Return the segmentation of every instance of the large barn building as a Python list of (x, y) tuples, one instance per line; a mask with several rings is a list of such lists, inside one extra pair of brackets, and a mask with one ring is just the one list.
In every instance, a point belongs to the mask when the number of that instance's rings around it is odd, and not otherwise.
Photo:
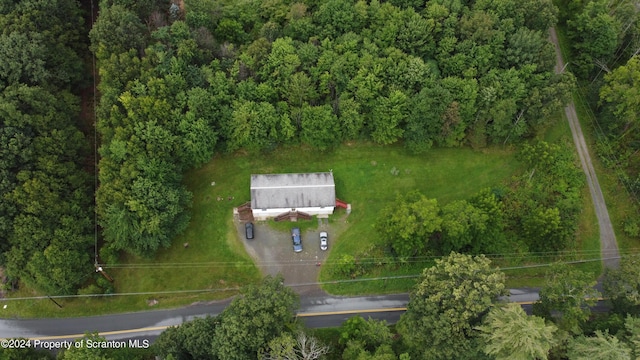
[(327, 216), (332, 214), (336, 205), (335, 184), (332, 172), (323, 172), (321, 173), (300, 173), (278, 174), (257, 174), (251, 175), (250, 191), (251, 195), (251, 209), (256, 220), (263, 220), (287, 213), (302, 213), (310, 215)]

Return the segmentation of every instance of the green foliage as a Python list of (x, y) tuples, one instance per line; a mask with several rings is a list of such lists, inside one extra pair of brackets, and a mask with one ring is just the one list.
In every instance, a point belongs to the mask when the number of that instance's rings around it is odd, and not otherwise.
[(618, 44), (618, 36), (621, 25), (617, 19), (609, 13), (609, 3), (602, 0), (594, 0), (586, 2), (580, 13), (576, 14), (575, 18), (567, 21), (568, 33), (574, 51), (576, 55), (575, 61), (578, 65), (576, 71), (580, 77), (588, 77), (594, 68), (594, 62), (599, 61), (606, 64), (614, 54)]
[(577, 219), (581, 211), (580, 190), (584, 180), (580, 170), (577, 166), (575, 156), (566, 145), (561, 146), (544, 142), (539, 142), (532, 145), (524, 144), (519, 156), (528, 167), (528, 174), (524, 175), (514, 185), (514, 190), (507, 202), (509, 207), (513, 209), (510, 213), (513, 225), (523, 237), (532, 251), (557, 251), (565, 249), (571, 245), (575, 238)]
[(629, 256), (621, 258), (619, 269), (606, 269), (603, 281), (603, 291), (605, 296), (611, 301), (614, 311), (621, 314), (630, 313), (637, 313), (640, 305), (640, 259), (636, 256)]
[(402, 91), (394, 91), (387, 97), (381, 98), (379, 103), (374, 108), (372, 114), (372, 123), (373, 129), (371, 135), (373, 140), (380, 144), (391, 144), (397, 141), (401, 136), (403, 132), (401, 125), (406, 117), (407, 97)]
[(82, 170), (79, 161), (86, 149), (86, 143), (82, 135), (75, 126), (76, 99), (64, 90), (54, 94), (43, 88), (17, 84), (3, 89), (0, 99), (4, 125), (0, 133), (2, 137), (8, 140), (2, 151), (5, 160), (1, 164), (2, 170), (7, 176), (0, 189), (4, 204), (0, 216), (5, 231), (1, 235), (7, 272), (10, 277), (19, 278), (32, 287), (50, 294), (72, 294), (84, 281), (90, 272), (89, 248), (93, 245), (93, 231), (91, 215), (86, 210), (91, 209), (90, 191), (88, 177)]
[(483, 325), (477, 328), (482, 332), (481, 337), (487, 342), (484, 350), (486, 354), (494, 356), (499, 360), (507, 359), (520, 360), (526, 360), (547, 359), (551, 348), (556, 344), (557, 340), (554, 336), (557, 329), (554, 325), (546, 325), (544, 319), (534, 316), (528, 316), (519, 304), (512, 303), (502, 307), (492, 308), (485, 319)]
[(356, 259), (351, 255), (347, 254), (343, 254), (336, 264), (332, 267), (332, 271), (339, 276), (349, 277), (353, 277), (357, 276), (357, 269), (358, 267), (356, 263)]
[(255, 357), (260, 350), (265, 350), (269, 342), (283, 333), (294, 321), (294, 312), (298, 305), (297, 295), (289, 288), (284, 286), (282, 277), (278, 276), (274, 278), (270, 277), (265, 278), (260, 286), (250, 286), (243, 292), (243, 296), (235, 299), (219, 316), (220, 323), (216, 328), (212, 342), (213, 354), (219, 359), (245, 359)]
[(591, 359), (616, 360), (628, 360), (632, 359), (631, 355), (631, 351), (628, 346), (617, 338), (605, 332), (596, 331), (594, 337), (587, 337), (581, 336), (573, 339), (569, 345), (568, 354), (568, 359), (583, 360)]
[(0, 359), (5, 360), (52, 360), (56, 358), (50, 353), (50, 351), (42, 349), (39, 350), (34, 347), (20, 348), (9, 348), (2, 347), (0, 350)]
[(454, 251), (458, 252), (470, 250), (473, 247), (478, 247), (478, 243), (487, 229), (486, 227), (490, 217), (483, 211), (475, 207), (466, 201), (461, 200), (450, 203), (442, 208), (442, 242), (443, 252), (449, 252)]
[(110, 242), (110, 246), (117, 250), (125, 250), (140, 256), (149, 256), (162, 247), (168, 247), (171, 243), (172, 238), (186, 228), (190, 215), (184, 211), (191, 199), (191, 195), (183, 186), (178, 184), (178, 179), (175, 168), (169, 164), (150, 161), (143, 163), (142, 159), (137, 165), (142, 168), (137, 169), (139, 176), (119, 196), (126, 196), (127, 201), (111, 203), (106, 210), (101, 220), (104, 230), (104, 236)]
[(370, 318), (367, 320), (357, 315), (350, 318), (341, 325), (339, 343), (344, 346), (352, 342), (356, 342), (366, 351), (373, 352), (381, 346), (390, 346), (392, 343), (392, 334), (385, 321), (381, 321)]
[[(398, 359), (390, 345), (383, 345), (377, 348), (372, 352), (365, 350), (362, 344), (356, 341), (353, 341), (348, 343), (347, 347), (343, 353), (343, 359), (373, 360), (394, 360)], [(402, 355), (407, 356), (406, 353)]]
[(46, 1), (28, 0), (21, 1), (9, 11), (0, 15), (0, 26), (3, 30), (0, 36), (0, 53), (4, 60), (0, 66), (0, 84), (6, 86), (16, 83), (32, 85), (38, 85), (48, 88), (55, 88), (68, 89), (70, 85), (77, 85), (85, 76), (81, 53), (87, 45), (83, 39), (83, 21), (80, 6), (73, 0), (58, 0)]
[(403, 196), (399, 195), (394, 203), (381, 211), (376, 226), (385, 244), (391, 247), (398, 257), (405, 259), (420, 253), (426, 248), (430, 237), (437, 231), (441, 229), (442, 220), (439, 215), (439, 208), (436, 200), (427, 198), (418, 192), (414, 191)]
[[(434, 145), (452, 147), (514, 141), (536, 134), (547, 123), (546, 107), (562, 105), (566, 91), (565, 84), (551, 73), (551, 48), (545, 44), (545, 31), (555, 20), (556, 10), (549, 1), (504, 2), (497, 4), (487, 1), (438, 3), (357, 1), (335, 0), (309, 3), (236, 1), (186, 3), (186, 18), (159, 0), (138, 1), (102, 1), (99, 18), (90, 33), (91, 48), (99, 59), (101, 95), (97, 126), (101, 136), (100, 187), (97, 194), (97, 210), (108, 246), (141, 255), (152, 255), (157, 249), (168, 246), (188, 221), (189, 195), (180, 185), (182, 172), (206, 163), (218, 148), (229, 151), (246, 150), (256, 155), (284, 144), (301, 142), (321, 150), (336, 148), (341, 141), (366, 137), (381, 145), (403, 141), (414, 152), (424, 152)], [(498, 233), (482, 229), (481, 212), (469, 215), (466, 225), (450, 223), (449, 249), (459, 250), (480, 242), (474, 252), (490, 248), (486, 239)], [(395, 249), (404, 257), (422, 251), (429, 235), (440, 228), (438, 224)], [(24, 42), (24, 50), (8, 52), (24, 59), (41, 52), (37, 40)], [(142, 161), (158, 167), (151, 171), (141, 166)], [(9, 63), (6, 76), (18, 76)], [(560, 238), (572, 233), (561, 226)], [(35, 78), (46, 78), (45, 74), (34, 71)], [(165, 191), (168, 195), (164, 200), (156, 196)], [(37, 70), (41, 62), (27, 64)], [(562, 217), (565, 209), (556, 205)]]
[(177, 360), (187, 359), (194, 360), (201, 360), (210, 359), (214, 356), (212, 352), (211, 347), (216, 328), (219, 324), (219, 318), (209, 317), (195, 319), (176, 327), (170, 327), (163, 331), (155, 342), (153, 346), (157, 354), (165, 358), (171, 356)]
[[(599, 91), (599, 99), (600, 111), (598, 119), (602, 125), (604, 136), (602, 145), (597, 148), (603, 163), (614, 171), (629, 194), (637, 200), (640, 187), (640, 159), (637, 155), (639, 148), (640, 132), (637, 131), (639, 123), (640, 107), (637, 99), (639, 95), (637, 90), (640, 85), (640, 60), (638, 55), (631, 58), (624, 64), (604, 76), (604, 82)], [(625, 225), (631, 236), (638, 231), (633, 228), (633, 221)], [(636, 213), (630, 216), (637, 218)]]
[(590, 307), (595, 305), (600, 294), (594, 287), (596, 283), (591, 274), (574, 269), (565, 264), (556, 264), (546, 274), (545, 284), (541, 289), (539, 293), (540, 299), (534, 305), (534, 314), (553, 320), (557, 323), (559, 328), (570, 332), (574, 334), (579, 334), (583, 323), (588, 319), (591, 313)]
[(640, 354), (640, 318), (634, 317), (628, 314), (624, 322), (625, 330), (621, 337), (624, 342), (631, 348), (633, 357), (637, 359)]
[(145, 45), (145, 31), (144, 26), (136, 14), (132, 11), (121, 5), (113, 5), (101, 8), (100, 14), (93, 26), (90, 32), (91, 44), (91, 50), (101, 59), (107, 59), (113, 55), (117, 55), (132, 49), (139, 51), (143, 49)]
[(96, 333), (91, 334), (87, 333), (84, 337), (75, 341), (82, 341), (82, 346), (79, 347), (73, 346), (61, 352), (57, 358), (60, 360), (108, 360), (112, 359), (108, 355), (108, 350), (102, 348), (98, 346), (90, 346), (86, 344), (89, 342), (105, 342), (106, 340), (104, 337), (100, 336)]
[(321, 106), (303, 106), (301, 116), (301, 139), (306, 143), (322, 151), (329, 149), (336, 145), (341, 140), (340, 128), (340, 124), (337, 117), (333, 113), (331, 107), (327, 105)]
[[(295, 137), (315, 147), (331, 138), (334, 142), (366, 135), (379, 144), (389, 144), (404, 139), (413, 151), (424, 151), (432, 145), (462, 146), (471, 136), (489, 136), (492, 141), (517, 140), (538, 131), (535, 126), (548, 117), (538, 109), (556, 98), (554, 91), (558, 86), (551, 72), (554, 59), (544, 33), (554, 22), (557, 11), (550, 1), (504, 2), (500, 4), (485, 1), (426, 5), (418, 2), (375, 2), (332, 0), (309, 3), (268, 2), (263, 4), (256, 1), (188, 4), (187, 22), (177, 21), (165, 27), (158, 21), (150, 38), (142, 27), (155, 2), (139, 6), (128, 2), (105, 2), (91, 36), (93, 49), (105, 65), (130, 49), (135, 49), (153, 72), (161, 74), (179, 74), (187, 79), (187, 84), (207, 87), (207, 74), (221, 69), (232, 85), (227, 104), (233, 104), (235, 115), (197, 126), (200, 131), (212, 125), (225, 140), (228, 149), (265, 150)], [(208, 135), (185, 145), (197, 164), (208, 154), (200, 150), (212, 136)], [(505, 89), (483, 109), (477, 101), (480, 94)], [(485, 74), (505, 72), (503, 85), (480, 81)], [(107, 82), (122, 75), (109, 70), (109, 76), (100, 79)], [(321, 133), (318, 119), (326, 120), (328, 130)], [(266, 119), (265, 127), (257, 123), (256, 116)], [(290, 109), (282, 112), (279, 103), (287, 103)], [(273, 113), (263, 102), (276, 109), (276, 120)], [(109, 92), (108, 102), (115, 100)], [(287, 123), (293, 123), (297, 133)], [(247, 101), (262, 105), (248, 105)]]
[(269, 360), (292, 360), (296, 359), (305, 360), (309, 360), (322, 359), (327, 354), (331, 352), (329, 347), (322, 344), (317, 338), (308, 335), (304, 332), (299, 330), (294, 336), (289, 333), (285, 333), (273, 339), (269, 343), (269, 348), (267, 354), (263, 355), (263, 358)]
[(287, 114), (279, 115), (276, 110), (270, 103), (264, 102), (243, 101), (235, 104), (232, 116), (231, 135), (228, 145), (230, 150), (235, 150), (241, 148), (245, 148), (251, 151), (258, 151), (265, 148), (273, 147), (278, 143), (288, 140), (291, 136), (293, 129)]
[[(385, 245), (391, 248), (396, 256), (403, 260), (413, 256), (429, 254), (446, 254), (452, 251), (475, 254), (486, 253), (500, 253), (506, 251), (512, 251), (506, 239), (508, 233), (505, 224), (504, 204), (491, 189), (485, 189), (469, 200), (455, 200), (440, 208), (435, 199), (428, 199), (421, 194), (414, 191), (397, 198), (395, 203), (382, 210), (376, 223), (376, 228)], [(393, 168), (392, 174), (397, 175), (397, 169)]]
[(473, 252), (489, 254), (506, 253), (506, 250), (514, 245), (508, 243), (506, 237), (505, 224), (507, 216), (505, 213), (505, 206), (503, 202), (497, 194), (500, 190), (487, 188), (480, 191), (468, 201), (480, 214), (484, 214), (487, 217), (484, 230), (476, 235), (473, 245)]
[(490, 267), (490, 261), (482, 255), (474, 257), (452, 252), (448, 257), (437, 260), (435, 266), (425, 269), (419, 282), (411, 294), (406, 313), (402, 317), (398, 326), (398, 330), (417, 357), (427, 359), (458, 358), (477, 358), (479, 349), (474, 328), (481, 323), (482, 319), (501, 295), (505, 295), (504, 274)]

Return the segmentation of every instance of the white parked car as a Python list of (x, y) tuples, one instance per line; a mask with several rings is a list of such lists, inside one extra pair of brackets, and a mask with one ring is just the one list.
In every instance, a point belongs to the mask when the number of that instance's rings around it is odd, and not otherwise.
[(327, 232), (320, 232), (320, 247), (323, 251), (327, 250), (328, 246), (328, 236)]

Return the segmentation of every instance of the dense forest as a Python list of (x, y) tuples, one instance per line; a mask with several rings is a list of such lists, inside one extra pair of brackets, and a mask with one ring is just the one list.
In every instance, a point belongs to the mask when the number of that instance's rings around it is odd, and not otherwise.
[(79, 98), (77, 90), (85, 86), (87, 70), (82, 57), (87, 55), (88, 42), (80, 8), (74, 0), (26, 0), (0, 2), (0, 52), (2, 59), (0, 69), (0, 259), (10, 283), (19, 280), (50, 295), (74, 293), (92, 272), (91, 250), (94, 243), (92, 181), (86, 167), (92, 157), (85, 136), (79, 129)]
[(547, 29), (556, 22), (557, 8), (549, 1), (506, 2), (470, 1), (391, 2), (338, 0), (293, 2), (286, 1), (198, 1), (176, 4), (160, 1), (138, 2), (102, 1), (98, 19), (91, 32), (91, 47), (99, 61), (101, 98), (98, 111), (98, 128), (101, 136), (100, 187), (97, 194), (97, 209), (108, 249), (150, 256), (187, 226), (190, 194), (181, 183), (182, 172), (207, 162), (215, 151), (267, 152), (282, 144), (303, 144), (326, 151), (346, 140), (365, 139), (384, 145), (402, 141), (410, 150), (427, 156), (430, 146), (482, 146), (515, 142), (534, 136), (548, 126), (551, 116), (567, 101), (573, 80), (570, 74), (553, 74), (554, 51), (547, 39)]

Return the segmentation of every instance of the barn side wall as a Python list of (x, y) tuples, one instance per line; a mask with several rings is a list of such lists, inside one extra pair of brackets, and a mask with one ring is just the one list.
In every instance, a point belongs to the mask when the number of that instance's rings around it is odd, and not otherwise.
[(294, 211), (303, 212), (313, 216), (318, 215), (332, 215), (335, 207), (304, 207), (302, 208), (294, 208), (296, 209), (288, 208), (259, 209), (253, 209), (253, 215), (256, 220), (266, 220), (277, 216), (283, 213)]

